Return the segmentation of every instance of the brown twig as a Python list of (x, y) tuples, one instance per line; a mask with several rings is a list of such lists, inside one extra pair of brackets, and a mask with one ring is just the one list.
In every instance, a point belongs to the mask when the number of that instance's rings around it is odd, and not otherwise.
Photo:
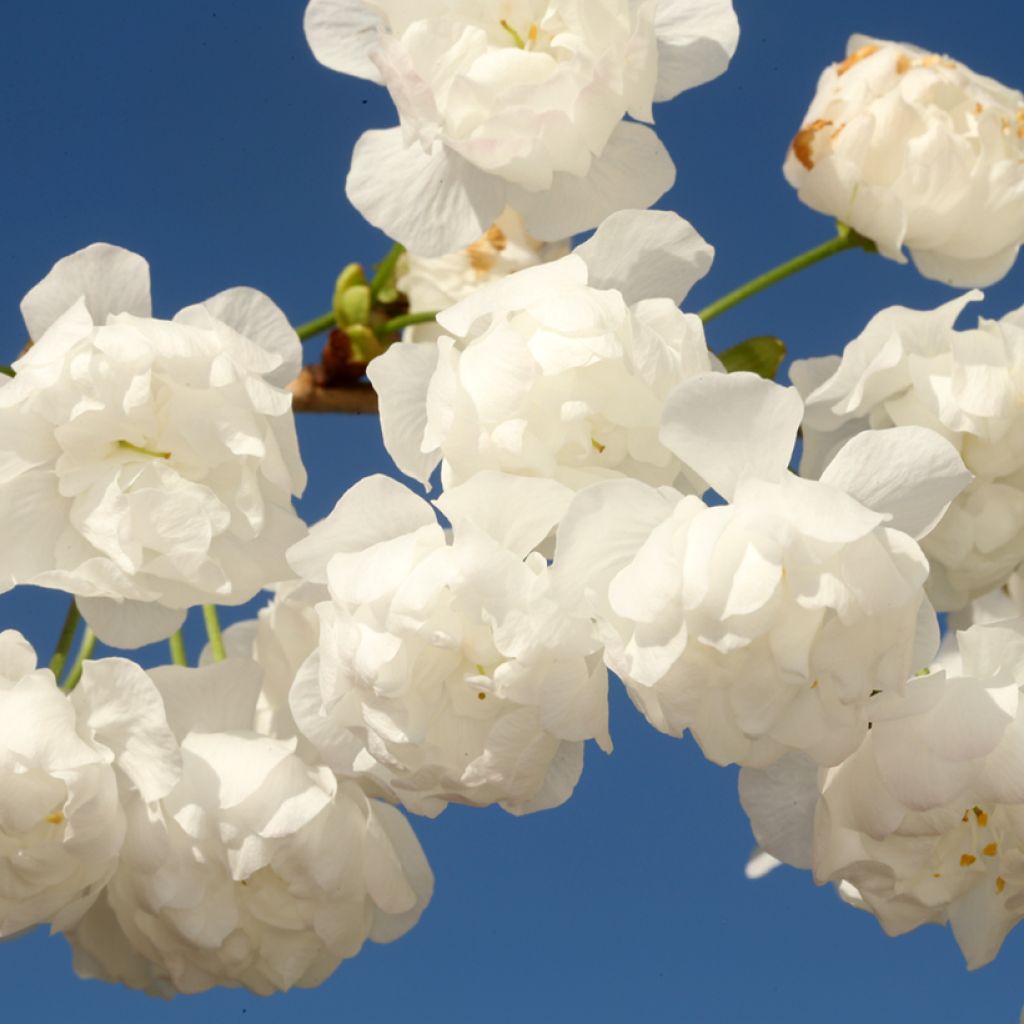
[(378, 402), (376, 393), (368, 383), (357, 383), (331, 387), (322, 387), (317, 385), (311, 368), (307, 366), (290, 386), (293, 396), (293, 410), (299, 412), (348, 413), (353, 414), (376, 414), (378, 410)]

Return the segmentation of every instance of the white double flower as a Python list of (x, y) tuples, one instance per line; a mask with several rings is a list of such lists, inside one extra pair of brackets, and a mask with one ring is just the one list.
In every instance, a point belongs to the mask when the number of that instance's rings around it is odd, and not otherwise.
[(551, 242), (593, 227), (617, 209), (650, 207), (672, 184), (676, 173), (671, 159), (655, 133), (643, 123), (653, 121), (652, 105), (724, 72), (739, 38), (731, 0), (596, 0), (583, 4), (570, 0), (422, 0), (413, 5), (395, 0), (311, 0), (304, 19), (307, 38), (316, 58), (330, 68), (386, 85), (398, 109), (402, 127), (365, 133), (356, 145), (347, 185), (348, 197), (365, 218), (419, 255), (440, 256), (473, 242), (509, 205), (522, 214), (529, 233)]
[(169, 636), (180, 626), (189, 606), (207, 602), (234, 605), (248, 601), (264, 586), (290, 576), (283, 552), (306, 532), (290, 503), (307, 482), (298, 450), (288, 385), (301, 366), (300, 342), (282, 313), (264, 294), (249, 288), (232, 288), (165, 321), (151, 317), (148, 265), (142, 256), (99, 243), (59, 261), (47, 277), (26, 295), (21, 308), (34, 345), (13, 364), (17, 376), (0, 380), (0, 527), (6, 536), (32, 541), (5, 545), (0, 561), (0, 591), (27, 583), (77, 594), (82, 613), (101, 639), (120, 647), (133, 647)]

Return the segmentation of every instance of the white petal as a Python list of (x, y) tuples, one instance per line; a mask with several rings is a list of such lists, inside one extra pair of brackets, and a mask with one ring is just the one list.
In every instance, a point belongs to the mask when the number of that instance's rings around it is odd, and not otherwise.
[(811, 868), (815, 810), (818, 799), (818, 766), (804, 753), (789, 753), (764, 769), (742, 768), (739, 778), (739, 791), (741, 803), (751, 822), (751, 827), (761, 848), (780, 860), (795, 867)]
[(110, 646), (122, 649), (134, 649), (169, 637), (180, 628), (186, 617), (187, 609), (169, 608), (158, 603), (130, 600), (118, 601), (108, 598), (78, 596), (77, 603), (80, 611), (87, 624), (92, 628), (99, 640)]
[(304, 29), (307, 41), (316, 59), (330, 69), (381, 84), (383, 80), (378, 67), (370, 56), (377, 46), (381, 25), (381, 17), (362, 0), (310, 0), (304, 15)]
[(782, 865), (782, 861), (758, 847), (752, 851), (744, 870), (745, 877), (752, 880), (760, 879)]
[(889, 526), (917, 539), (928, 533), (940, 519), (952, 501), (972, 479), (959, 454), (949, 442), (933, 431), (918, 426), (907, 426), (881, 430), (863, 431), (846, 442), (821, 475), (821, 481), (846, 492), (871, 509), (891, 515)]
[(574, 253), (552, 262), (524, 269), (505, 278), (495, 280), (474, 289), (470, 294), (441, 313), (436, 320), (444, 329), (457, 337), (465, 337), (477, 320), (493, 313), (498, 302), (504, 310), (528, 307), (538, 294), (564, 286), (587, 285), (589, 272), (587, 264)]
[(332, 555), (341, 552), (359, 552), (378, 543), (412, 533), (424, 526), (437, 527), (437, 517), (431, 506), (397, 481), (380, 474), (374, 474), (359, 481), (344, 494), (328, 517), (313, 526), (308, 536), (290, 548), (287, 554), (289, 564), (303, 578), (315, 583), (325, 583), (327, 579), (327, 565)]
[(506, 205), (504, 182), (478, 170), (462, 158), (438, 143), (429, 155), (418, 144), (406, 146), (401, 128), (365, 132), (356, 144), (346, 184), (347, 197), (369, 222), (419, 256), (442, 256), (472, 243), (496, 220)]
[(387, 452), (401, 471), (426, 486), (434, 469), (440, 460), (440, 453), (436, 450), (424, 452), (422, 447), (427, 425), (427, 406), (428, 388), (438, 362), (438, 348), (436, 343), (397, 342), (381, 355), (371, 361), (367, 368), (367, 376), (378, 395), (381, 430)]
[(614, 130), (601, 154), (595, 158), (585, 179), (561, 171), (555, 174), (551, 189), (544, 192), (530, 192), (518, 187), (509, 187), (508, 203), (522, 214), (528, 232), (540, 240), (557, 241), (594, 227), (614, 212), (625, 209), (645, 209), (655, 203), (675, 182), (675, 167), (667, 150), (651, 129), (633, 122), (622, 122)]
[(110, 315), (125, 312), (142, 317), (151, 317), (149, 265), (144, 258), (128, 250), (104, 243), (95, 243), (58, 261), (44, 279), (31, 289), (22, 300), (21, 311), (31, 338), (37, 341), (57, 319), (80, 298), (84, 297), (94, 324), (104, 324)]
[(181, 666), (164, 666), (151, 670), (151, 678), (161, 695), (168, 723), (180, 740), (192, 731), (211, 732), (247, 731), (253, 729), (263, 670), (256, 663), (245, 657), (229, 657), (194, 669)]
[(175, 316), (175, 322), (189, 322), (190, 313), (198, 308), (204, 308), (215, 318), (281, 359), (281, 366), (265, 375), (266, 380), (280, 387), (285, 387), (298, 376), (302, 366), (302, 346), (296, 333), (282, 311), (268, 296), (254, 288), (236, 287), (221, 292), (204, 301), (200, 306), (186, 307)]
[(668, 297), (678, 305), (697, 281), (706, 275), (713, 261), (714, 250), (688, 222), (673, 212), (622, 210), (605, 219), (591, 238), (576, 249), (574, 253), (587, 263), (589, 270), (589, 284), (595, 288), (620, 290), (629, 305), (648, 298)]
[(910, 251), (914, 264), (923, 276), (958, 288), (985, 287), (992, 285), (1003, 279), (1012, 267), (1018, 255), (1019, 245), (1012, 245), (988, 257), (976, 259), (958, 259), (946, 254), (918, 249)]
[(115, 754), (115, 762), (134, 784), (145, 801), (161, 800), (176, 784), (181, 774), (181, 757), (178, 744), (168, 724), (162, 699), (154, 683), (140, 667), (127, 659), (109, 658), (85, 663), (81, 680), (71, 697), (80, 718), (92, 732), (96, 740), (110, 749)]
[(460, 522), (471, 521), (504, 547), (521, 557), (536, 548), (551, 532), (565, 513), (574, 494), (572, 490), (559, 482), (549, 479), (514, 476), (491, 470), (475, 473), (467, 482), (447, 490), (435, 503), (454, 526), (457, 536)]
[(406, 881), (414, 892), (416, 901), (412, 908), (398, 913), (376, 914), (370, 936), (372, 940), (379, 943), (391, 942), (405, 934), (418, 920), (432, 896), (434, 887), (434, 876), (420, 844), (407, 819), (396, 809), (378, 801), (370, 801), (375, 820), (390, 843), (400, 865)]
[(730, 0), (658, 0), (655, 29), (658, 40), (658, 77), (655, 98), (658, 102), (670, 99), (685, 90), (711, 80), (725, 71), (738, 44), (739, 25)]
[(710, 373), (697, 376), (680, 384), (666, 400), (659, 437), (661, 441), (723, 497), (730, 498), (740, 480), (748, 476), (770, 481), (780, 479), (789, 462), (803, 413), (803, 404), (795, 388), (785, 388), (751, 373), (716, 374)]
[(559, 592), (569, 600), (579, 600), (592, 584), (607, 586), (611, 579), (641, 548), (653, 529), (668, 518), (682, 496), (675, 493), (674, 501), (667, 489), (659, 490), (634, 480), (616, 480), (591, 486), (576, 494), (559, 527), (554, 562), (554, 577)]

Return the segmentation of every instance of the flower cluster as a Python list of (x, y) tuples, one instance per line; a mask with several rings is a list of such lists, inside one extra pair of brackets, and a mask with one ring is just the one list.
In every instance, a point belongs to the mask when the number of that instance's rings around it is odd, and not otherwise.
[[(431, 503), (385, 474), (359, 480), (310, 528), (291, 505), (305, 485), (289, 389), (301, 369), (299, 334), (262, 292), (234, 287), (165, 320), (152, 317), (147, 262), (127, 250), (100, 243), (61, 259), (21, 304), (31, 343), (0, 380), (0, 525), (12, 542), (0, 553), (0, 591), (27, 583), (66, 592), (73, 603), (49, 670), (21, 634), (0, 631), (0, 940), (45, 923), (69, 938), (77, 972), (165, 996), (227, 985), (265, 994), (319, 984), (367, 941), (394, 941), (417, 923), (432, 895), (433, 875), (405, 812), (436, 817), (452, 802), (524, 815), (562, 805), (580, 779), (587, 740), (610, 754), (609, 669), (653, 728), (676, 737), (689, 731), (712, 762), (741, 765), (740, 794), (762, 849), (749, 873), (782, 860), (809, 869), (896, 934), (928, 922), (950, 922), (971, 967), (988, 962), (1024, 912), (1024, 587), (1024, 310), (961, 332), (953, 324), (975, 291), (928, 312), (886, 308), (837, 356), (794, 363), (790, 389), (774, 383), (762, 336), (715, 356), (702, 326), (726, 299), (695, 316), (679, 307), (711, 266), (714, 249), (678, 214), (647, 209), (673, 182), (674, 166), (651, 128), (652, 105), (723, 72), (738, 41), (731, 0), (310, 0), (305, 27), (314, 54), (329, 67), (386, 84), (402, 125), (359, 140), (348, 180), (349, 197), (398, 243), (371, 281), (355, 263), (340, 276), (329, 326), (362, 395), (378, 395), (382, 439), (398, 470), (441, 495)], [(785, 168), (805, 201), (846, 221), (833, 248), (869, 240), (892, 259), (906, 246), (923, 273), (958, 285), (994, 281), (1008, 270), (1024, 237), (1024, 97), (945, 58), (855, 36), (848, 59), (827, 70)], [(90, 656), (95, 637), (124, 650), (169, 638), (172, 666)], [(211, 644), (190, 668), (179, 627), (202, 604)], [(221, 635), (215, 605), (240, 606), (265, 589), (270, 603)], [(937, 608), (973, 625), (941, 648)], [(62, 673), (80, 614), (88, 624), (79, 657)], [(800, 473), (789, 468), (802, 432)]]

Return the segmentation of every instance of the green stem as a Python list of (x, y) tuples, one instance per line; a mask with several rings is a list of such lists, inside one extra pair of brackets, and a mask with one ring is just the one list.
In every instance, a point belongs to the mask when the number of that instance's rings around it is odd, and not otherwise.
[(15, 377), (15, 372), (11, 366), (7, 365), (0, 365), (0, 373), (9, 377)]
[(383, 288), (391, 281), (396, 264), (405, 251), (405, 247), (396, 242), (378, 266), (370, 285), (371, 302), (375, 299)]
[(304, 341), (323, 332), (334, 328), (338, 324), (333, 311), (316, 319), (303, 324), (295, 328), (300, 340)]
[(84, 662), (91, 657), (96, 643), (96, 637), (92, 629), (87, 626), (81, 639), (74, 661), (62, 686), (66, 692), (72, 691), (78, 683), (82, 673)]
[(67, 613), (60, 632), (56, 647), (49, 666), (55, 677), (59, 680), (67, 659), (68, 654), (81, 618), (75, 599), (72, 597)]
[(752, 296), (786, 278), (835, 254), (849, 249), (860, 248), (875, 252), (875, 244), (841, 223), (837, 225), (837, 236), (756, 277), (707, 306), (697, 314), (706, 323)]
[(173, 665), (188, 666), (188, 658), (183, 636), (180, 628), (168, 640), (171, 658)]
[(439, 311), (427, 311), (415, 313), (409, 313), (398, 316), (384, 323), (376, 332), (380, 335), (398, 331), (407, 326), (435, 321)]
[(216, 606), (211, 604), (203, 604), (203, 610), (204, 620), (211, 650), (215, 661), (225, 660), (226, 654)]

